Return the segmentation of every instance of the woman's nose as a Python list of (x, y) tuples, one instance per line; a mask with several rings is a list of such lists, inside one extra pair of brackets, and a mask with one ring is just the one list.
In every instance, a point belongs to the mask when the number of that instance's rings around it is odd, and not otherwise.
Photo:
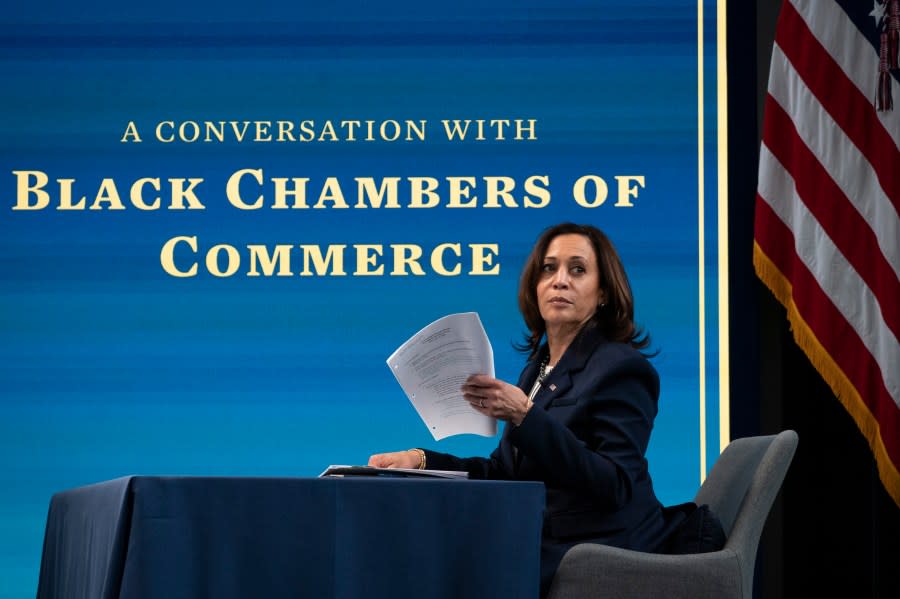
[(558, 269), (554, 275), (553, 284), (554, 288), (564, 288), (568, 286), (568, 278), (567, 274), (564, 269)]

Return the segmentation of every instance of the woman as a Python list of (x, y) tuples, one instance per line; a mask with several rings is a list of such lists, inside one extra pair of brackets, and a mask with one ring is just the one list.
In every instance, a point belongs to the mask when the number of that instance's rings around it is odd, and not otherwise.
[(516, 386), (486, 375), (471, 376), (462, 387), (463, 396), (477, 411), (507, 422), (499, 447), (487, 458), (462, 458), (423, 449), (372, 455), (368, 465), (380, 467), (426, 468), (467, 471), (471, 478), (544, 481), (546, 489), (541, 565), (541, 595), (545, 595), (564, 552), (578, 542), (597, 542), (646, 552), (659, 549), (667, 533), (661, 506), (654, 493), (645, 455), (657, 409), (659, 382), (657, 373), (641, 352), (650, 342), (633, 323), (633, 301), (628, 280), (618, 254), (606, 236), (594, 226), (565, 223), (550, 228), (541, 235), (529, 257), (520, 281), (519, 306), (530, 333), (525, 348), (530, 358)]

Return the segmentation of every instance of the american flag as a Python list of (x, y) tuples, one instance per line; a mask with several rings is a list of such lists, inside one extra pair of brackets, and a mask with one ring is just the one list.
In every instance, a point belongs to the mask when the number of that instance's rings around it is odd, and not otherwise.
[(892, 109), (893, 101), (900, 101), (897, 36), (900, 32), (900, 0), (784, 0), (778, 23), (766, 99), (755, 216), (754, 265), (758, 275), (786, 308), (795, 339), (856, 422), (871, 447), (885, 488), (900, 506), (900, 248), (900, 108)]

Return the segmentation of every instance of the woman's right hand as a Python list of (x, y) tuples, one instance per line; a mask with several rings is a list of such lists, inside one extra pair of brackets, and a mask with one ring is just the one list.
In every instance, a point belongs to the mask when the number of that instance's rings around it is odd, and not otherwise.
[(375, 454), (369, 457), (368, 466), (383, 468), (400, 468), (413, 469), (418, 468), (421, 462), (421, 458), (418, 452), (411, 450), (406, 451)]

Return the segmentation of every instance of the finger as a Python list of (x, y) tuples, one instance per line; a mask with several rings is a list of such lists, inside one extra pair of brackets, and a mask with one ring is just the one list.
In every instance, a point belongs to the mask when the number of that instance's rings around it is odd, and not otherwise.
[(479, 404), (483, 401), (487, 401), (494, 396), (490, 389), (477, 388), (475, 389), (468, 389), (463, 392), (463, 398), (470, 403), (475, 404)]
[(461, 387), (460, 390), (464, 395), (469, 395), (477, 397), (491, 397), (498, 388), (493, 385), (470, 385), (468, 384)]
[(390, 465), (390, 461), (386, 455), (382, 454), (371, 455), (368, 462), (368, 466), (377, 467), (387, 467)]
[(482, 374), (476, 374), (468, 377), (466, 380), (465, 384), (480, 387), (490, 386), (497, 382), (497, 379), (488, 375)]
[(487, 399), (482, 397), (483, 398), (477, 398), (470, 402), (470, 405), (478, 411), (484, 413), (490, 409), (490, 405), (487, 403)]
[(490, 394), (489, 390), (482, 388), (465, 388), (462, 393), (465, 400), (471, 403), (479, 403), (481, 400), (490, 398)]

